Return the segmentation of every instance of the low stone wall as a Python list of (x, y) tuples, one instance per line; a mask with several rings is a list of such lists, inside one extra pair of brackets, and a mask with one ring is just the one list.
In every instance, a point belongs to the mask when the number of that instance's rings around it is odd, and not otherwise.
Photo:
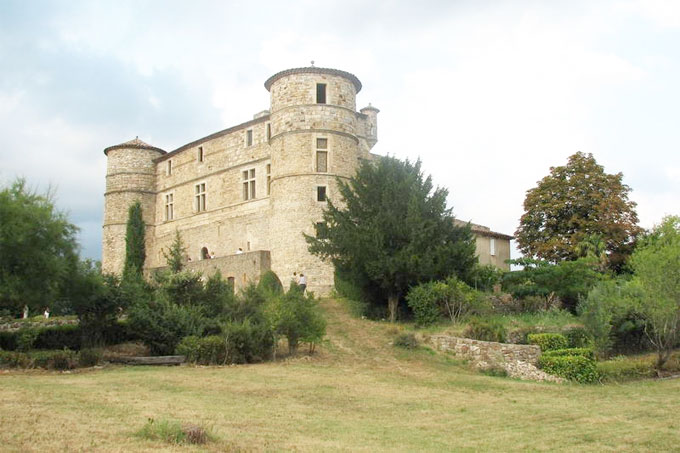
[(433, 335), (429, 337), (429, 342), (438, 350), (451, 352), (458, 356), (468, 359), (481, 364), (486, 364), (489, 366), (499, 365), (506, 362), (511, 362), (522, 361), (533, 365), (537, 365), (541, 352), (539, 347), (535, 345), (525, 345), (509, 344), (476, 340), (472, 339), (455, 337), (444, 335)]
[[(234, 288), (238, 290), (246, 286), (250, 283), (258, 283), (261, 275), (265, 272), (271, 269), (271, 261), (270, 252), (262, 250), (224, 256), (185, 263), (186, 269), (200, 272), (209, 277), (219, 270), (222, 276), (226, 280), (232, 280), (234, 284)], [(149, 269), (149, 273), (157, 269), (164, 269), (164, 267), (160, 268)]]
[(438, 350), (452, 353), (459, 357), (472, 361), (475, 366), (480, 369), (499, 368), (505, 369), (509, 376), (520, 379), (556, 382), (564, 382), (561, 378), (550, 375), (537, 368), (539, 358), (541, 354), (540, 348), (535, 345), (524, 345), (490, 342), (444, 335), (432, 335), (424, 338), (425, 342), (431, 345)]

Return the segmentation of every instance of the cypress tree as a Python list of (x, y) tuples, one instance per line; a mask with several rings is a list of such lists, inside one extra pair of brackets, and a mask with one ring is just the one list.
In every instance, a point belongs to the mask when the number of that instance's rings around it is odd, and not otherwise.
[(130, 206), (128, 213), (128, 218), (126, 230), (126, 255), (123, 274), (124, 277), (141, 276), (143, 267), (145, 260), (145, 225), (143, 220), (141, 203), (137, 201)]

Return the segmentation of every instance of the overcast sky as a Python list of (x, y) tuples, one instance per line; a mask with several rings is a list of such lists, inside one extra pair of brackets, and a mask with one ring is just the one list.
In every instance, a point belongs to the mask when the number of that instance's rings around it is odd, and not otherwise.
[(106, 163), (103, 149), (136, 137), (168, 151), (209, 134), (251, 119), (253, 114), (269, 107), (269, 96), (262, 83), (270, 76), (284, 69), (314, 65), (345, 70), (356, 75), (364, 84), (356, 102), (358, 109), (371, 103), (380, 109), (376, 153), (421, 161), (436, 184), (449, 188), (449, 203), (457, 217), (512, 235), (517, 228), (526, 191), (577, 150), (592, 154), (608, 173), (623, 173), (643, 227), (651, 227), (667, 214), (680, 213), (680, 1), (643, 0), (637, 1), (326, 1), (71, 1), (53, 2), (0, 0), (0, 181), (6, 183), (21, 175), (35, 188), (57, 187), (57, 203), (79, 227), (83, 257), (100, 259)]

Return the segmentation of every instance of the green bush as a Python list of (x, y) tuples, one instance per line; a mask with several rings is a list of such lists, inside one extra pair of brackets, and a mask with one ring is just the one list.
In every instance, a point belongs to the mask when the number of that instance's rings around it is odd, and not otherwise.
[(296, 352), (299, 341), (310, 343), (310, 349), (313, 349), (313, 345), (321, 341), (326, 331), (326, 322), (317, 301), (311, 295), (292, 290), (274, 299), (269, 308), (269, 317), (275, 332), (286, 337), (288, 341), (289, 351), (292, 354)]
[(568, 338), (561, 334), (551, 333), (540, 333), (536, 334), (530, 334), (526, 336), (529, 344), (539, 345), (542, 352), (559, 349), (567, 349), (569, 346)]
[(22, 329), (17, 332), (17, 345), (16, 350), (20, 352), (27, 352), (33, 349), (35, 340), (37, 339), (39, 332), (35, 329), (27, 328), (29, 329)]
[(584, 327), (574, 327), (562, 333), (567, 339), (570, 348), (593, 348), (593, 340), (591, 336)]
[(82, 339), (82, 331), (78, 325), (60, 325), (39, 329), (38, 334), (33, 345), (35, 349), (42, 349), (53, 350), (67, 348), (71, 350), (80, 350)]
[(201, 338), (194, 336), (184, 337), (176, 349), (176, 353), (185, 356), (188, 362), (197, 363), (205, 365), (232, 363), (249, 363), (261, 361), (270, 358), (273, 352), (274, 340), (272, 331), (265, 325), (252, 323), (249, 321), (230, 323), (224, 327), (224, 335), (214, 335)]
[(57, 351), (34, 351), (30, 352), (6, 351), (0, 351), (0, 365), (11, 368), (39, 368), (59, 370), (68, 370), (76, 367), (76, 353), (67, 349)]
[(171, 355), (183, 337), (191, 335), (200, 335), (202, 331), (202, 324), (203, 320), (200, 308), (196, 307), (177, 305), (162, 299), (147, 304), (143, 302), (133, 305), (130, 310), (128, 320), (131, 331), (148, 346), (154, 355)]
[(471, 288), (466, 284), (455, 277), (451, 277), (444, 281), (437, 281), (420, 284), (411, 288), (406, 297), (407, 303), (413, 312), (417, 325), (426, 325), (434, 323), (441, 317), (445, 317), (455, 322), (465, 315), (483, 315), (491, 306), (490, 302), (482, 293)]
[(559, 349), (546, 351), (541, 355), (546, 356), (555, 357), (566, 356), (580, 356), (585, 357), (591, 360), (595, 360), (595, 356), (593, 350), (590, 348), (568, 348), (564, 349)]
[(428, 282), (412, 287), (409, 291), (406, 297), (407, 302), (413, 313), (417, 325), (422, 326), (430, 325), (441, 319), (442, 313), (441, 307), (448, 296), (448, 288), (444, 282)]
[(505, 342), (506, 338), (506, 328), (498, 321), (493, 320), (489, 321), (483, 321), (475, 318), (470, 320), (463, 332), (464, 337), (483, 341), (500, 342)]
[(548, 354), (542, 355), (539, 359), (539, 367), (543, 369), (547, 373), (580, 383), (593, 383), (598, 381), (598, 374), (595, 361), (581, 355), (568, 355), (552, 356)]
[(19, 352), (13, 351), (4, 351), (0, 350), (0, 366), (7, 368), (29, 368), (31, 363), (29, 358), (26, 353)]
[(639, 358), (620, 356), (610, 360), (598, 362), (597, 369), (600, 379), (603, 383), (620, 382), (624, 382), (648, 378), (656, 377), (656, 371), (654, 365), (654, 360), (650, 358)]
[(408, 349), (414, 349), (418, 347), (418, 341), (413, 333), (402, 333), (397, 336), (393, 342), (393, 346)]
[(102, 362), (103, 355), (101, 350), (96, 348), (86, 348), (79, 351), (78, 357), (78, 363), (80, 367), (91, 367), (97, 365)]
[(8, 351), (12, 351), (16, 350), (17, 346), (17, 340), (16, 331), (0, 331), (0, 350)]
[(262, 275), (258, 284), (258, 288), (266, 293), (274, 295), (278, 295), (283, 293), (283, 286), (279, 278), (275, 272), (269, 270)]

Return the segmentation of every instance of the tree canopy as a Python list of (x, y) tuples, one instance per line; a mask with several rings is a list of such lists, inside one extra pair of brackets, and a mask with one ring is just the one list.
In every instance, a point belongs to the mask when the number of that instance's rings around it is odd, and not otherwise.
[(636, 203), (628, 199), (630, 188), (622, 182), (623, 173), (607, 174), (602, 166), (598, 165), (593, 155), (579, 152), (569, 157), (567, 166), (551, 167), (549, 175), (543, 178), (536, 187), (528, 191), (524, 204), (524, 212), (515, 235), (519, 248), (526, 256), (535, 257), (553, 262), (576, 259), (586, 256), (593, 256), (607, 263), (610, 268), (617, 269), (623, 264), (632, 251), (634, 240), (641, 230), (637, 225)]
[(642, 240), (631, 257), (631, 264), (634, 271), (634, 281), (641, 290), (641, 310), (645, 317), (647, 324), (646, 332), (651, 342), (657, 350), (659, 356), (657, 366), (661, 367), (668, 359), (673, 349), (680, 340), (680, 217), (670, 216), (665, 218), (661, 224), (655, 228), (651, 234)]
[(420, 160), (414, 164), (388, 156), (373, 162), (364, 161), (350, 182), (338, 181), (341, 200), (337, 205), (330, 200), (321, 224), (317, 224), (317, 237), (306, 236), (310, 252), (332, 262), (337, 271), (350, 278), (358, 285), (379, 288), (382, 304), (387, 298), (390, 318), (395, 321), (398, 302), (411, 285), (452, 275), (465, 276), (476, 262), (474, 238), (468, 226), (454, 226), (451, 210), (446, 207), (447, 189), (441, 188), (433, 189), (431, 178), (423, 176)]
[(64, 292), (64, 282), (78, 262), (78, 246), (76, 241), (77, 227), (69, 222), (65, 214), (57, 210), (51, 193), (40, 194), (28, 188), (24, 179), (18, 179), (10, 185), (0, 190), (0, 308), (18, 313), (25, 304), (34, 312), (54, 303)]

